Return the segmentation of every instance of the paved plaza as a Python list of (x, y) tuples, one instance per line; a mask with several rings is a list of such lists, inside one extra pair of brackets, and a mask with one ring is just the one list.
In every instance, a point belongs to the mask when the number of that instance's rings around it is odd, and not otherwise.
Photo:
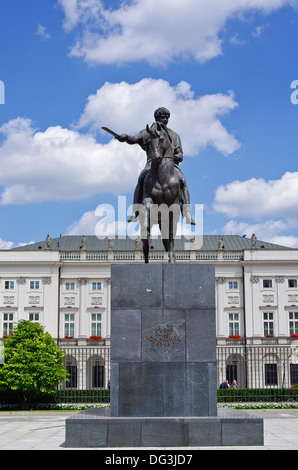
[[(73, 450), (64, 446), (65, 436), (65, 420), (73, 414), (73, 412), (0, 412), (0, 450)], [(228, 449), (241, 450), (248, 450), (252, 449), (261, 450), (298, 450), (298, 410), (250, 410), (245, 412), (264, 419), (264, 446), (258, 447), (199, 447), (187, 448), (187, 452), (194, 450), (208, 450), (213, 449), (224, 450)], [(181, 450), (186, 450), (186, 448), (181, 448)]]

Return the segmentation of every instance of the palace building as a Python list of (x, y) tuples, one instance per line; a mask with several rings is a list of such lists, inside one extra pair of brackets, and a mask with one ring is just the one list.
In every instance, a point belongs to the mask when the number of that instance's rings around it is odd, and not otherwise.
[[(298, 383), (298, 361), (296, 350), (298, 343), (298, 250), (236, 235), (219, 237), (206, 235), (199, 250), (194, 239), (179, 238), (175, 242), (176, 263), (211, 263), (215, 265), (216, 314), (217, 346), (219, 352), (228, 347), (236, 349), (221, 363), (218, 380), (236, 375), (238, 380), (248, 385), (248, 371), (239, 366), (239, 357), (250, 355), (250, 368), (254, 360), (254, 354), (262, 347), (263, 355), (267, 354), (257, 375), (262, 375), (263, 384), (280, 385), (286, 376), (289, 386), (293, 382)], [(16, 322), (23, 319), (41, 323), (62, 348), (91, 350), (95, 347), (110, 348), (111, 278), (111, 264), (116, 263), (144, 263), (141, 242), (129, 238), (99, 239), (95, 236), (78, 236), (64, 235), (54, 239), (49, 237), (44, 241), (9, 250), (0, 250), (0, 337), (4, 338), (10, 334)], [(150, 253), (150, 263), (168, 262), (160, 239), (153, 239)], [(287, 353), (287, 372), (279, 371), (279, 362), (276, 358), (282, 351)], [(107, 387), (108, 370), (101, 374), (102, 387)], [(76, 377), (76, 386), (92, 388), (92, 380), (79, 385)], [(68, 358), (70, 366), (76, 363), (76, 358)], [(267, 346), (271, 348), (269, 353), (264, 353)], [(97, 359), (100, 368), (102, 359)]]

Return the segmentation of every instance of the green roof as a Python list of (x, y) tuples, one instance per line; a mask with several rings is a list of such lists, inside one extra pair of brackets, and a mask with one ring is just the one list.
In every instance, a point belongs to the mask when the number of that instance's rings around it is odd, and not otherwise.
[[(51, 249), (62, 251), (76, 251), (80, 250), (82, 237), (81, 235), (63, 235), (57, 238), (53, 238), (51, 242)], [(239, 251), (251, 249), (251, 239), (237, 235), (226, 235), (221, 238), (223, 238), (223, 251)], [(94, 236), (85, 236), (86, 242), (86, 251), (104, 251), (108, 250), (108, 238), (101, 240)], [(135, 249), (135, 241), (127, 237), (124, 239), (117, 237), (113, 239), (114, 251), (131, 251)], [(203, 251), (208, 250), (218, 250), (218, 235), (203, 235), (203, 245), (199, 249)], [(47, 249), (46, 240), (15, 248), (12, 250), (42, 250)], [(291, 248), (263, 241), (257, 240), (256, 245), (257, 249), (289, 249)], [(189, 249), (189, 239), (184, 237), (175, 239), (175, 249), (180, 250)], [(151, 240), (151, 246), (156, 250), (163, 250), (162, 240), (159, 238)]]

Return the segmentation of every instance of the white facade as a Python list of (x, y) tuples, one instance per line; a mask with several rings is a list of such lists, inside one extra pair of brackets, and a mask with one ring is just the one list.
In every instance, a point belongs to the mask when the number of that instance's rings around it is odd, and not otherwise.
[[(217, 306), (217, 335), (218, 341), (227, 339), (231, 335), (245, 337), (248, 344), (267, 344), (273, 340), (279, 344), (286, 344), (293, 341), (294, 337), (298, 332), (298, 250), (244, 250), (243, 260), (235, 266), (229, 265), (216, 265), (216, 276), (217, 286), (216, 290)], [(237, 321), (239, 321), (239, 328), (237, 331)]]
[[(106, 264), (75, 262), (70, 262), (64, 261), (60, 270), (60, 300), (59, 319), (58, 323), (59, 327), (59, 331), (56, 337), (63, 338), (68, 335), (74, 337), (82, 344), (89, 338), (93, 336), (102, 336), (106, 344), (109, 344), (110, 332), (110, 265)], [(67, 329), (67, 325), (68, 315), (72, 315), (73, 323), (70, 330)]]
[[(40, 322), (54, 339), (74, 345), (89, 345), (92, 338), (101, 336), (100, 344), (109, 345), (110, 337), (111, 262), (143, 262), (139, 251), (117, 252), (112, 250), (94, 252), (82, 251), (64, 251), (51, 249), (31, 250), (19, 250), (0, 251), (0, 338), (4, 337), (11, 332), (14, 323), (22, 319), (29, 319)], [(178, 262), (215, 264), (216, 282), (217, 340), (219, 345), (228, 344), (236, 340), (245, 341), (249, 344), (267, 344), (271, 342), (278, 344), (292, 344), (298, 331), (298, 249), (246, 249), (241, 251), (227, 252), (220, 250), (194, 252), (184, 251), (177, 254)], [(163, 253), (152, 253), (152, 262), (162, 262)]]
[(0, 299), (1, 318), (0, 331), (0, 337), (8, 335), (11, 331), (13, 324), (22, 319), (37, 321), (46, 327), (45, 328), (53, 337), (57, 338), (57, 315), (59, 302), (57, 294), (59, 290), (59, 271), (60, 257), (58, 252), (46, 251), (48, 252), (36, 252), (0, 251), (0, 284), (1, 288)]

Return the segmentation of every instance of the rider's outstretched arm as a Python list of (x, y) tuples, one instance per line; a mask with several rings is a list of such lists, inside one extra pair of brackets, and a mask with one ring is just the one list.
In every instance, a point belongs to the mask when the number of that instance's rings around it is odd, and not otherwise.
[(134, 136), (125, 134), (120, 135), (117, 137), (115, 138), (121, 142), (125, 142), (131, 145), (136, 144), (138, 144), (142, 146), (144, 141), (144, 131), (141, 131), (141, 132)]

